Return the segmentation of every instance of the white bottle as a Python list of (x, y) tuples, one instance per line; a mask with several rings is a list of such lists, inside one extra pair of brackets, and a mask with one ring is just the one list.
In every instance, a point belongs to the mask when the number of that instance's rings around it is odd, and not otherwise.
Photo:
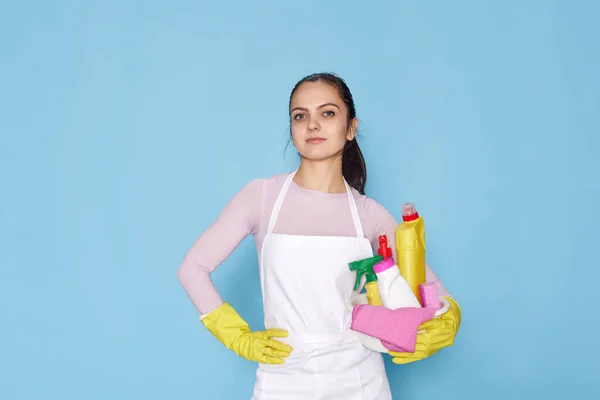
[(381, 299), (384, 307), (394, 310), (398, 308), (411, 307), (421, 308), (421, 306), (406, 280), (401, 275), (398, 267), (394, 262), (393, 258), (389, 257), (384, 259), (373, 266), (373, 270), (377, 276), (377, 284)]

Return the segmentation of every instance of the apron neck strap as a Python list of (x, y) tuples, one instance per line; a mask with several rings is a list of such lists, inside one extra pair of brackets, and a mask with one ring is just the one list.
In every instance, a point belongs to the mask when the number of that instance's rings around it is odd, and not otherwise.
[(287, 192), (294, 176), (298, 170), (295, 170), (289, 175), (280, 191), (273, 208), (271, 214), (267, 234), (271, 234), (272, 233), (278, 216), (284, 199)]
[[(272, 233), (286, 194), (298, 169), (297, 169), (291, 173), (286, 180), (277, 198), (270, 216), (269, 224), (267, 232), (268, 234)], [(356, 204), (351, 189), (345, 179), (344, 180), (348, 201), (349, 201), (350, 209), (356, 232), (358, 238), (365, 238), (360, 220)]]
[(360, 220), (355, 200), (350, 187), (344, 178), (344, 182), (350, 206), (350, 209), (352, 216), (356, 232), (358, 238), (363, 238), (365, 237)]

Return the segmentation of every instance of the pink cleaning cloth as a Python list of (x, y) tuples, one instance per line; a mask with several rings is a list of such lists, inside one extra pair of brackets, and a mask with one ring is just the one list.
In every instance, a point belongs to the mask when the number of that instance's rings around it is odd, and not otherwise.
[(415, 352), (416, 340), (418, 328), (422, 323), (434, 317), (436, 309), (430, 308), (422, 308), (410, 307), (400, 308), (393, 310), (380, 306), (374, 306), (366, 304), (360, 304), (353, 307), (351, 329), (358, 332), (380, 339), (383, 345), (391, 351), (406, 352)]

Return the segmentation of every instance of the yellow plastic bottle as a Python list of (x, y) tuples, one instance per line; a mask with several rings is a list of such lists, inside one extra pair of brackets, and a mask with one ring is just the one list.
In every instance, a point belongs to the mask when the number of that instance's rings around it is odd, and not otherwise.
[(425, 256), (426, 248), (424, 222), (423, 218), (419, 215), (413, 203), (405, 203), (402, 208), (402, 214), (403, 222), (397, 226), (395, 233), (397, 254), (397, 263), (401, 274), (408, 283), (411, 289), (421, 305), (423, 305), (419, 289), (419, 285), (426, 282), (426, 275)]
[(380, 306), (382, 306), (382, 302), (378, 288), (377, 282), (370, 281), (372, 282), (367, 282), (365, 285), (366, 293), (369, 305)]
[(366, 281), (365, 287), (368, 304), (376, 306), (382, 306), (382, 302), (377, 283), (377, 276), (373, 271), (373, 266), (383, 258), (379, 255), (374, 257), (361, 260), (349, 263), (350, 271), (356, 271), (356, 281), (354, 290), (358, 290), (362, 276), (365, 275)]

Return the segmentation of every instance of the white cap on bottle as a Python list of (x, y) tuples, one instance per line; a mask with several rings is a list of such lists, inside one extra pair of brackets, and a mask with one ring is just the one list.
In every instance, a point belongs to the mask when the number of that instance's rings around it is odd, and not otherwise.
[(419, 216), (415, 206), (413, 203), (408, 202), (408, 203), (403, 204), (402, 209), (402, 216), (404, 221), (410, 221), (418, 218)]
[(414, 204), (409, 202), (410, 203), (405, 203), (402, 207), (402, 215), (404, 215), (406, 216), (415, 214), (417, 212), (416, 208)]

